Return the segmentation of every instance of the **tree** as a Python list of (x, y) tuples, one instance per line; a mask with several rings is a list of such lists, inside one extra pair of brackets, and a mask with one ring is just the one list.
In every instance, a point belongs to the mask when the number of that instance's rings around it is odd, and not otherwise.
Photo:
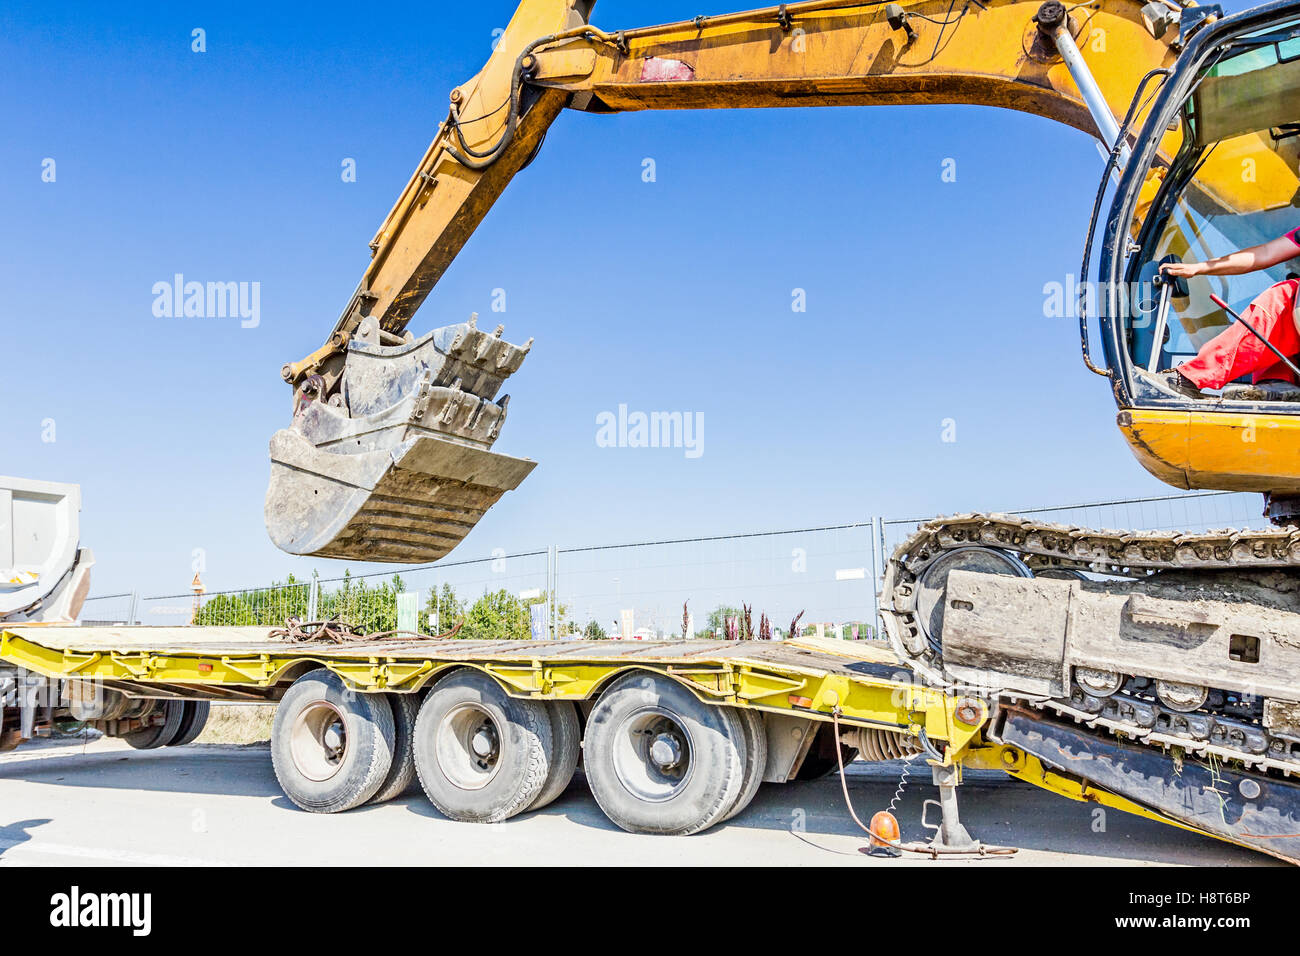
[(473, 604), (465, 614), (465, 622), (459, 635), (465, 638), (477, 640), (501, 640), (524, 639), (529, 636), (528, 613), (520, 600), (504, 588), (491, 592), (487, 592)]
[[(544, 603), (549, 599), (545, 592), (526, 602), (503, 588), (493, 592), (487, 592), (469, 608), (465, 615), (465, 623), (459, 636), (471, 639), (486, 640), (525, 640), (531, 638), (531, 606)], [(569, 608), (561, 603), (557, 608), (557, 620), (565, 620)]]
[(737, 617), (739, 613), (734, 606), (719, 606), (708, 614), (706, 630), (701, 634), (696, 635), (708, 638), (716, 638), (725, 636), (729, 620)]
[(606, 630), (594, 619), (589, 621), (583, 632), (583, 637), (588, 640), (605, 640), (608, 636)]
[(464, 618), (466, 606), (449, 583), (444, 582), (440, 590), (431, 590), (425, 605), (426, 619), (432, 621), (436, 616), (438, 632), (444, 633), (450, 630), (456, 623)]
[(342, 586), (333, 592), (322, 588), (318, 596), (318, 617), (322, 620), (338, 619), (355, 627), (365, 633), (371, 633), (395, 630), (397, 625), (396, 595), (405, 589), (399, 574), (377, 586), (371, 586), (366, 578), (353, 579), (349, 573), (345, 572)]

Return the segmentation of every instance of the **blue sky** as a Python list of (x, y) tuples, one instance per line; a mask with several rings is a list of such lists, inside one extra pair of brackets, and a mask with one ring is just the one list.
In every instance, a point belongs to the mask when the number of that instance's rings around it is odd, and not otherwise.
[[(495, 449), (541, 462), (531, 477), (493, 510), (455, 555), (720, 533), (973, 509), (1007, 508), (1165, 492), (1132, 458), (1116, 429), (1107, 384), (1083, 370), (1073, 320), (1043, 318), (1043, 285), (1074, 272), (1101, 163), (1089, 136), (1033, 117), (969, 106), (562, 115), (537, 160), (507, 191), (411, 325), (417, 334), (477, 312), (505, 322), (507, 337), (537, 344), (509, 385), (511, 414)], [(289, 422), (289, 395), (278, 368), (320, 344), (368, 262), (366, 245), (434, 133), (452, 87), (479, 70), (514, 4), (140, 4), (112, 6), (9, 2), (1, 16), (0, 266), (4, 336), (0, 472), (83, 485), (83, 542), (97, 553), (96, 590), (182, 591), (196, 547), (205, 552), (209, 588), (234, 587), (311, 569), (340, 574), (342, 563), (291, 559), (271, 546), (261, 522), (269, 435)], [(179, 272), (192, 279), (260, 282), (262, 320), (155, 318), (151, 287)], [(703, 413), (705, 452), (597, 447), (596, 416), (619, 407)], [(600, 0), (594, 22), (610, 29), (727, 10), (718, 2)], [(491, 314), (492, 289), (507, 290), (507, 314)], [(207, 52), (190, 52), (192, 28), (206, 30)], [(806, 289), (807, 312), (791, 312), (792, 288)], [(356, 159), (357, 182), (342, 182), (341, 161)], [(41, 181), (43, 159), (56, 160), (56, 182)], [(941, 441), (943, 419), (955, 419), (957, 441)], [(641, 181), (645, 157), (656, 160), (656, 182)], [(941, 181), (944, 160), (956, 160), (957, 182)]]

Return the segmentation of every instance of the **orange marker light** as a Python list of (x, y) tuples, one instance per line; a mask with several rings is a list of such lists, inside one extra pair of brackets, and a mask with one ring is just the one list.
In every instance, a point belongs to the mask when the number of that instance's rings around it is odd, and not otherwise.
[(901, 838), (899, 824), (893, 814), (887, 811), (879, 811), (872, 816), (869, 827), (872, 845), (882, 847), (898, 842)]

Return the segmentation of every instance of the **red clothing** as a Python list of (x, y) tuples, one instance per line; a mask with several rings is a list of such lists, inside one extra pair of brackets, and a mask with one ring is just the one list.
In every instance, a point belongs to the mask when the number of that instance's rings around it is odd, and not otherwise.
[[(1176, 367), (1178, 372), (1202, 389), (1220, 388), (1244, 375), (1253, 374), (1252, 383), (1276, 379), (1299, 385), (1293, 372), (1240, 323), (1233, 321), (1229, 327), (1202, 346), (1195, 358)], [(1241, 317), (1285, 356), (1294, 357), (1300, 354), (1300, 336), (1293, 313), (1300, 280), (1290, 279), (1275, 284), (1256, 297)]]

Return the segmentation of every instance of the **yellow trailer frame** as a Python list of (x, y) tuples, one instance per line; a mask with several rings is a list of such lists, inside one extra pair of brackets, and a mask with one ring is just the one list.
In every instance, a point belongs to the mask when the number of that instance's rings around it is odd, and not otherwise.
[(974, 697), (960, 697), (921, 685), (883, 646), (810, 639), (793, 642), (716, 642), (388, 640), (331, 644), (267, 640), (265, 628), (71, 627), (28, 625), (0, 632), (0, 661), (50, 678), (101, 682), (130, 696), (273, 701), (303, 672), (325, 666), (358, 692), (416, 693), (450, 668), (473, 667), (493, 676), (512, 696), (551, 700), (588, 701), (616, 677), (631, 670), (655, 671), (680, 682), (703, 701), (828, 722), (837, 708), (841, 725), (884, 729), (945, 744), (945, 765), (974, 744), (990, 712), (986, 702)]

